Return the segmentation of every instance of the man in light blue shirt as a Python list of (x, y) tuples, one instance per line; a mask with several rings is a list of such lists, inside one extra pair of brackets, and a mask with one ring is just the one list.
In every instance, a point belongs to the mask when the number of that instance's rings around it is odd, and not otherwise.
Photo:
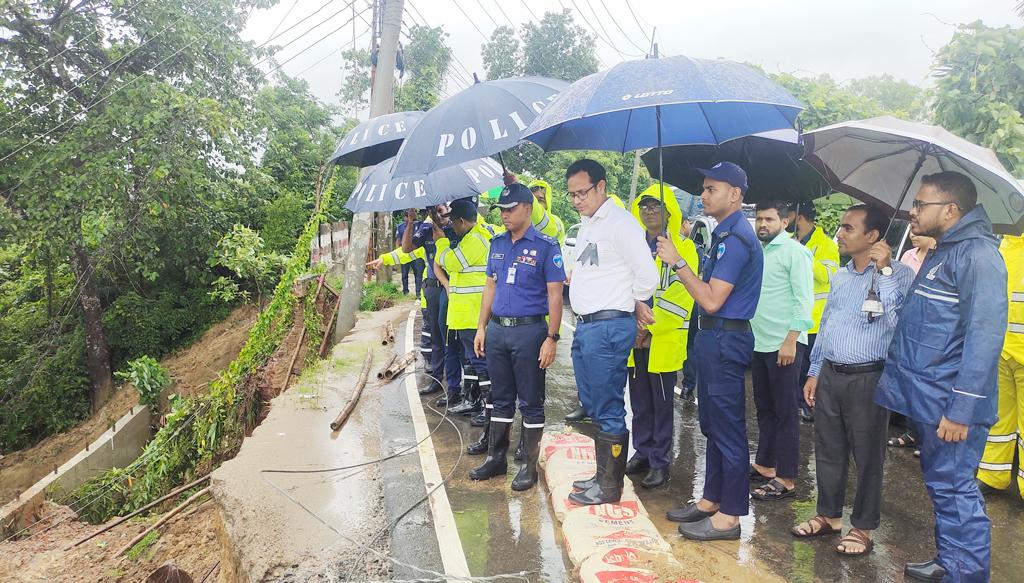
[[(875, 394), (889, 345), (895, 331), (899, 312), (915, 274), (911, 268), (891, 259), (891, 249), (883, 240), (889, 221), (887, 211), (877, 207), (854, 205), (842, 217), (838, 238), (839, 251), (852, 259), (835, 273), (811, 357), (809, 375), (804, 388), (804, 397), (814, 409), (816, 478), (818, 493), (816, 517), (795, 526), (792, 533), (800, 538), (841, 532), (849, 457), (853, 456), (857, 474), (857, 489), (851, 516), (852, 528), (835, 549), (842, 554), (853, 556), (869, 553), (873, 545), (872, 533), (880, 524), (883, 461), (889, 412), (875, 403)], [(875, 305), (865, 304), (869, 298)]]
[(756, 234), (763, 247), (764, 264), (760, 296), (751, 325), (754, 336), (754, 350), (751, 365), (754, 404), (756, 408), (759, 433), (757, 452), (750, 474), (752, 479), (763, 483), (750, 494), (758, 500), (779, 500), (796, 496), (795, 483), (799, 462), (799, 419), (797, 398), (800, 368), (807, 341), (807, 331), (812, 327), (813, 291), (812, 255), (805, 247), (787, 234), (789, 204), (781, 202), (758, 203), (756, 211)]

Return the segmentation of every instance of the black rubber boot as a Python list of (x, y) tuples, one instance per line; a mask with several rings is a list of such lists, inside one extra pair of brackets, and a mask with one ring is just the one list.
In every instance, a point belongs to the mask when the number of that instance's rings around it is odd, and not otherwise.
[(491, 383), (487, 371), (480, 371), (478, 374), (478, 381), (480, 393), (480, 411), (470, 419), (470, 425), (474, 427), (482, 427), (489, 423), (489, 417), (488, 405), (491, 404)]
[(491, 409), (484, 409), (482, 414), (485, 415), (486, 421), (479, 437), (476, 441), (468, 446), (466, 450), (467, 454), (472, 455), (480, 455), (486, 453), (488, 450), (488, 441), (490, 430), (490, 425)]
[(576, 409), (565, 416), (565, 421), (570, 422), (581, 422), (588, 418), (589, 416), (582, 406), (582, 403)]
[(462, 389), (463, 401), (458, 405), (449, 409), (450, 415), (466, 415), (479, 411), (479, 385), (476, 370), (471, 367), (465, 367), (463, 377), (463, 385)]
[(533, 487), (536, 483), (538, 479), (538, 471), (539, 451), (541, 439), (543, 435), (543, 427), (524, 427), (523, 430), (524, 439), (521, 440), (521, 446), (524, 446), (526, 459), (513, 481), (511, 487), (515, 491), (524, 491)]
[(585, 491), (596, 485), (600, 476), (602, 475), (604, 466), (606, 463), (605, 457), (608, 452), (599, 447), (595, 440), (596, 460), (596, 472), (594, 476), (585, 480), (578, 480), (573, 482), (573, 489), (580, 491)]
[(596, 442), (597, 452), (605, 451), (603, 464), (599, 464), (598, 469), (597, 483), (586, 490), (570, 494), (569, 499), (577, 504), (588, 505), (593, 505), (618, 502), (621, 497), (625, 474), (626, 457), (628, 452), (628, 445), (629, 433), (612, 434), (599, 431)]
[(526, 455), (524, 445), (526, 434), (525, 429), (523, 426), (522, 421), (520, 424), (520, 435), (516, 450), (513, 457), (515, 462), (522, 463), (526, 459)]
[(490, 425), (487, 457), (483, 463), (469, 472), (469, 477), (474, 480), (486, 480), (496, 476), (507, 474), (507, 453), (509, 446), (509, 439), (512, 423), (508, 422), (501, 422), (492, 420)]

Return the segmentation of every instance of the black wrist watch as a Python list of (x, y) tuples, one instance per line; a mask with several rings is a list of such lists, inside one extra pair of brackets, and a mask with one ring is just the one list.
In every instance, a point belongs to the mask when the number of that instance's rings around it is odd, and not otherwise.
[(547, 337), (557, 342), (558, 341), (560, 340), (560, 334), (556, 333), (552, 334), (548, 334)]
[(677, 271), (681, 269), (685, 266), (687, 266), (685, 259), (680, 259), (680, 260), (672, 265), (672, 268)]

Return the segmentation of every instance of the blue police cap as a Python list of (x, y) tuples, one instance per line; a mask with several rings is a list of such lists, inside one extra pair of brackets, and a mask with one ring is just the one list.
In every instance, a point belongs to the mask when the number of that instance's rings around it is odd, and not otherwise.
[(533, 204), (534, 197), (530, 189), (520, 183), (513, 183), (503, 189), (497, 202), (492, 206), (504, 209), (512, 209), (520, 203), (526, 203)]
[(716, 164), (708, 169), (703, 169), (697, 168), (696, 171), (708, 178), (726, 183), (739, 188), (744, 194), (748, 187), (748, 180), (746, 172), (738, 165), (727, 161), (723, 161)]
[(468, 220), (476, 220), (478, 213), (477, 205), (473, 198), (458, 199), (449, 204), (450, 207), (449, 218), (453, 220), (460, 218)]

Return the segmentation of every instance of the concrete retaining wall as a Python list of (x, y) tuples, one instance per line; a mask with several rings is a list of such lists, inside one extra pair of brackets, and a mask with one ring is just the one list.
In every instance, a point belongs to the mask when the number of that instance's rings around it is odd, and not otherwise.
[(5, 537), (37, 520), (40, 507), (50, 492), (67, 492), (73, 490), (90, 478), (113, 467), (125, 467), (137, 458), (150, 438), (150, 418), (149, 407), (137, 406), (117, 421), (114, 426), (65, 463), (30, 487), (17, 498), (0, 508), (0, 532)]

